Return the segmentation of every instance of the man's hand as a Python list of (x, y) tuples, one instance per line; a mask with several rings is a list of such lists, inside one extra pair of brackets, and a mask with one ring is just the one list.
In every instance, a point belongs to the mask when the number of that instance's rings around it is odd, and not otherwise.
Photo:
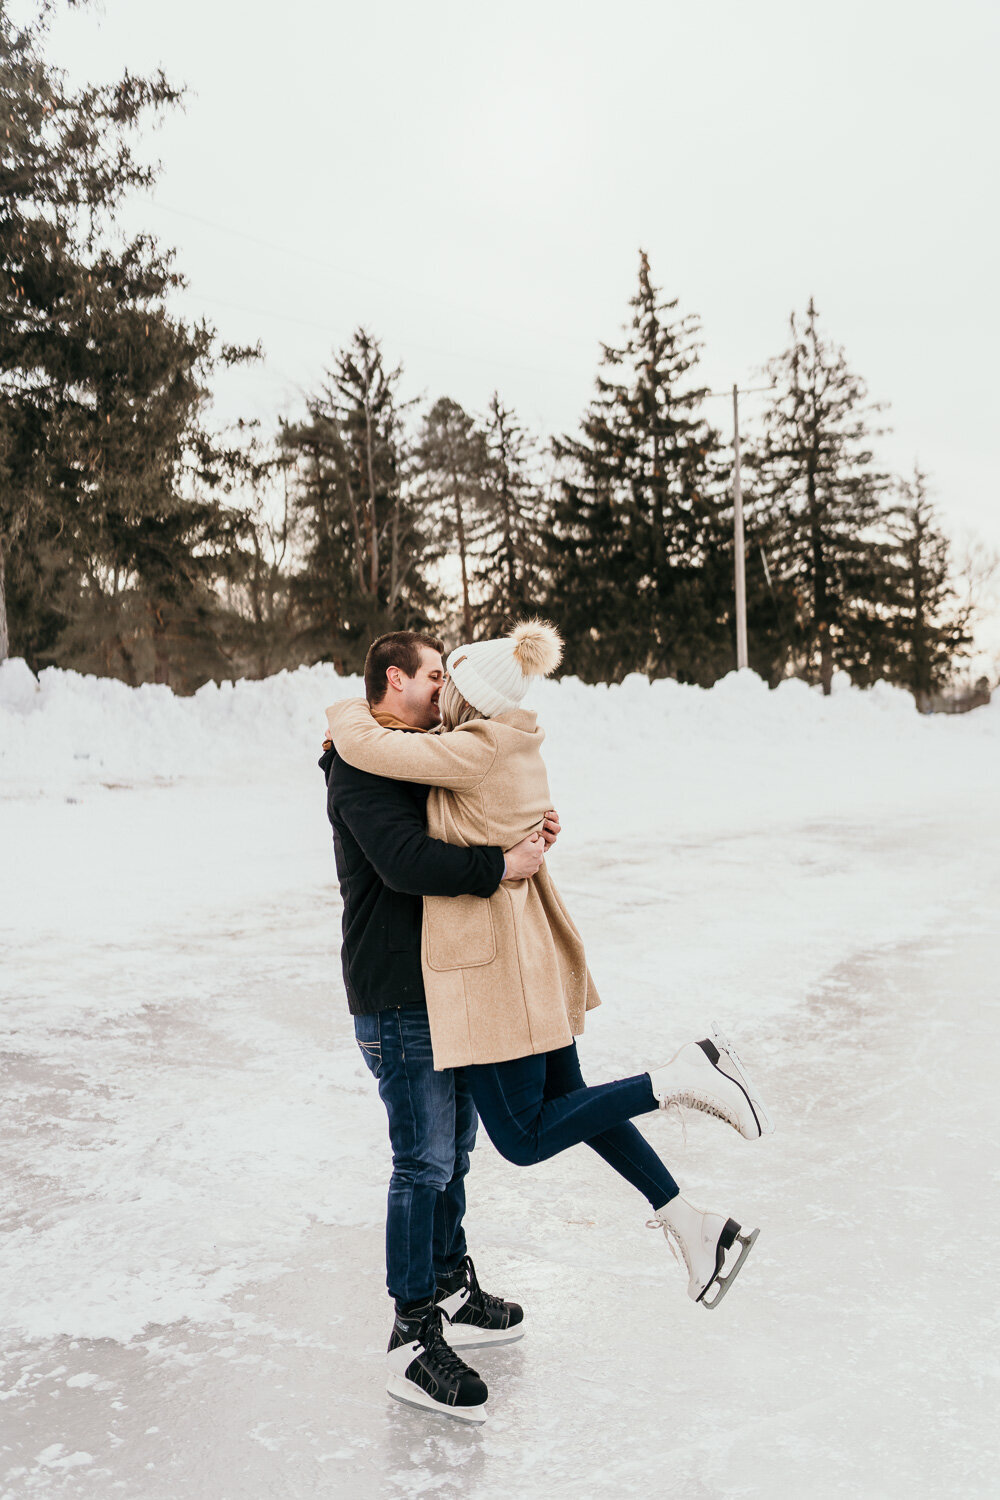
[(554, 844), (561, 830), (561, 826), (558, 814), (555, 810), (551, 809), (546, 812), (541, 832), (547, 850)]
[(543, 862), (546, 845), (542, 833), (533, 833), (505, 853), (506, 869), (503, 880), (515, 880), (529, 878), (537, 872)]

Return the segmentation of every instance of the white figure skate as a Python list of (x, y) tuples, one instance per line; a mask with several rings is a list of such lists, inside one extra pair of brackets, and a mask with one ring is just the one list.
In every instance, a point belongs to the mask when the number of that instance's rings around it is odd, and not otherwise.
[(754, 1140), (773, 1132), (774, 1126), (759, 1094), (750, 1080), (745, 1068), (731, 1044), (718, 1030), (713, 1030), (710, 1038), (685, 1044), (668, 1064), (649, 1071), (653, 1091), (662, 1109), (679, 1106), (697, 1109), (723, 1119), (747, 1139)]
[[(688, 1295), (709, 1310), (716, 1308), (727, 1293), (757, 1238), (760, 1230), (745, 1231), (740, 1224), (721, 1215), (696, 1209), (681, 1196), (677, 1196), (656, 1212), (648, 1227), (661, 1227), (672, 1249), (679, 1250), (689, 1274)], [(729, 1268), (724, 1275), (727, 1255), (737, 1243), (740, 1247), (737, 1256), (729, 1258)]]

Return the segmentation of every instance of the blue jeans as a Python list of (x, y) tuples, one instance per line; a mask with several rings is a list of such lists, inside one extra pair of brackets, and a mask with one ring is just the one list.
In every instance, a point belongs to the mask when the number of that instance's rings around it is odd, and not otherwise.
[(465, 1209), (465, 1180), (476, 1135), (477, 1115), (467, 1084), (452, 1071), (434, 1072), (427, 1011), (421, 1007), (403, 1007), (355, 1017), (355, 1034), (366, 1063), (374, 1075), (387, 1112), (393, 1167), (389, 1186), (386, 1227), (387, 1286), (390, 1294), (400, 1306), (433, 1298), (438, 1278), (454, 1272), (467, 1252), (463, 1221)]
[(486, 1131), (499, 1153), (517, 1165), (532, 1165), (579, 1143), (586, 1143), (645, 1196), (655, 1210), (678, 1194), (678, 1184), (641, 1134), (630, 1122), (633, 1117), (659, 1108), (647, 1073), (588, 1088), (583, 1081), (575, 1042), (562, 1049), (499, 1063), (474, 1065), (458, 1070), (465, 1078)]

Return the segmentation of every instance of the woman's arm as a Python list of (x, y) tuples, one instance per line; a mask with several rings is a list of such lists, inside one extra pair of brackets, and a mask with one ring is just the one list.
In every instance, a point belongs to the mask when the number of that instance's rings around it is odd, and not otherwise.
[(347, 763), (361, 770), (390, 778), (458, 790), (469, 790), (481, 782), (495, 759), (497, 748), (491, 732), (461, 728), (441, 734), (413, 732), (384, 728), (375, 721), (364, 699), (343, 701), (327, 709), (327, 718), (336, 752)]

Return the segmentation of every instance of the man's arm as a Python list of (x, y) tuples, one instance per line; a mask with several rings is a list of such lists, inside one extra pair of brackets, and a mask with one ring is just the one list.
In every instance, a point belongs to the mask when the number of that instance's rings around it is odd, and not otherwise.
[(423, 817), (404, 790), (336, 761), (329, 789), (337, 810), (381, 880), (391, 889), (416, 895), (453, 896), (467, 894), (488, 898), (504, 879), (505, 852), (496, 846), (459, 847), (428, 836)]

